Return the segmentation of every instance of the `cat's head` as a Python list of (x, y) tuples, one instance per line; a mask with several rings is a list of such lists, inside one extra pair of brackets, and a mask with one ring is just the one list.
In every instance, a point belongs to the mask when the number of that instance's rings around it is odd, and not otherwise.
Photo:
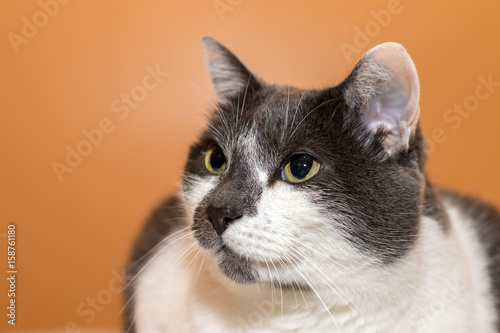
[(419, 83), (414, 65), (404, 48), (397, 43), (385, 43), (372, 49), (361, 59), (347, 78), (338, 85), (324, 89), (303, 90), (292, 87), (267, 84), (254, 75), (228, 50), (213, 39), (204, 38), (202, 43), (205, 63), (211, 76), (219, 100), (208, 126), (199, 139), (191, 148), (184, 175), (183, 196), (195, 237), (201, 249), (215, 258), (219, 267), (229, 278), (242, 283), (254, 282), (306, 286), (321, 278), (319, 271), (328, 271), (329, 278), (362, 276), (364, 270), (391, 264), (406, 255), (414, 245), (418, 237), (425, 178), (423, 168), (425, 157), (418, 121), (419, 109)]

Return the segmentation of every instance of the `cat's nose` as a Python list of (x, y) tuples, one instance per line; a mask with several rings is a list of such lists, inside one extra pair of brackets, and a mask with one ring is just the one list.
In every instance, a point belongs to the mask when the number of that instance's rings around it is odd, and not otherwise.
[(237, 212), (233, 207), (229, 206), (219, 207), (211, 205), (207, 209), (207, 213), (208, 217), (217, 233), (220, 235), (225, 231), (230, 223), (242, 217), (242, 215)]

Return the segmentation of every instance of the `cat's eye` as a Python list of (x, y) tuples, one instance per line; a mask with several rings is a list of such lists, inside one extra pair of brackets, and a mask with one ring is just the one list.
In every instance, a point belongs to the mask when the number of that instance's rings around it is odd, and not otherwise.
[(207, 170), (212, 173), (218, 175), (222, 173), (225, 169), (226, 165), (226, 158), (220, 147), (215, 145), (210, 147), (206, 154), (204, 162)]
[(315, 158), (310, 155), (306, 154), (293, 154), (290, 159), (282, 170), (281, 176), (283, 180), (288, 181), (294, 183), (299, 183), (305, 181), (309, 179), (318, 173), (322, 167), (321, 163), (316, 160)]

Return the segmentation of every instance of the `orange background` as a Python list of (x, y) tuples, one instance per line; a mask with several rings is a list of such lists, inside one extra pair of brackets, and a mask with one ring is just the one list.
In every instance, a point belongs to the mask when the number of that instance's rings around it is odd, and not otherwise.
[[(118, 273), (126, 260), (132, 241), (151, 208), (178, 186), (187, 149), (203, 126), (203, 120), (214, 96), (209, 77), (204, 68), (200, 48), (200, 37), (213, 36), (232, 50), (258, 75), (269, 82), (308, 87), (321, 87), (336, 84), (347, 74), (361, 55), (374, 45), (387, 41), (397, 41), (405, 46), (415, 61), (421, 84), (421, 122), (428, 137), (439, 127), (447, 138), (435, 147), (428, 166), (431, 177), (439, 184), (481, 196), (500, 206), (500, 160), (498, 152), (500, 113), (500, 87), (479, 103), (478, 109), (461, 118), (456, 130), (443, 117), (446, 110), (474, 96), (480, 76), (500, 82), (499, 1), (476, 1), (446, 2), (415, 0), (400, 0), (397, 12), (381, 26), (372, 14), (391, 8), (393, 1), (262, 1), (72, 1), (63, 5), (45, 22), (39, 1), (2, 1), (0, 7), (1, 63), (1, 110), (0, 237), (5, 235), (8, 223), (16, 223), (18, 272), (17, 288), (18, 316), (16, 331), (37, 329), (55, 332), (68, 332), (90, 328), (119, 329), (121, 297), (115, 294)], [(85, 138), (81, 131), (95, 129), (104, 118), (109, 118), (114, 127), (81, 163), (59, 181), (52, 167), (53, 162), (65, 163), (67, 145), (74, 148)], [(138, 94), (148, 67), (170, 73), (122, 120), (112, 110), (112, 103), (135, 90)], [(14, 35), (23, 36), (24, 16), (30, 22), (37, 21), (41, 27), (15, 49), (9, 39)], [(0, 330), (14, 329), (6, 324), (7, 288), (6, 279), (0, 279)], [(0, 238), (0, 276), (6, 276), (6, 257), (5, 238)], [(99, 296), (107, 302), (90, 318), (88, 300)], [(360, 52), (346, 58), (340, 47), (349, 44)], [(356, 30), (372, 29), (364, 42), (356, 39)], [(219, 16), (213, 4), (224, 3), (230, 8)], [(49, 5), (54, 0), (41, 0)]]

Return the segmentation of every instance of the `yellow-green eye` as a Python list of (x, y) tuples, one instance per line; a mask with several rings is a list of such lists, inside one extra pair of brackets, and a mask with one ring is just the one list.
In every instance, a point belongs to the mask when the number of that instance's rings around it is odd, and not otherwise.
[(291, 156), (290, 160), (285, 166), (282, 171), (282, 179), (293, 183), (297, 183), (305, 181), (309, 179), (318, 173), (322, 166), (318, 161), (311, 156), (307, 154), (296, 154)]
[(204, 160), (206, 169), (210, 172), (217, 175), (221, 174), (225, 170), (226, 164), (226, 158), (219, 146), (212, 146), (207, 152)]

